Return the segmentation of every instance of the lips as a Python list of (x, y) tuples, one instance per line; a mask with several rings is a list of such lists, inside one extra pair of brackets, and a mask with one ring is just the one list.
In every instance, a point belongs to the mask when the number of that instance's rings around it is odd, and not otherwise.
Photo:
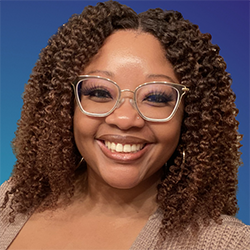
[(101, 149), (106, 156), (115, 160), (129, 161), (138, 159), (139, 158), (146, 152), (148, 147), (152, 142), (141, 138), (131, 136), (109, 135), (105, 135), (96, 139)]

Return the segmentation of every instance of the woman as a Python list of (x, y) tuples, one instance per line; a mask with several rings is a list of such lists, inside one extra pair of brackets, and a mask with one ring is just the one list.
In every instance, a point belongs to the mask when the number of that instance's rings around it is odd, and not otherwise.
[(237, 169), (240, 163), (238, 123), (235, 119), (237, 112), (234, 103), (235, 97), (230, 87), (231, 79), (225, 71), (226, 65), (219, 53), (219, 47), (210, 43), (211, 35), (200, 33), (198, 27), (183, 19), (179, 12), (165, 12), (159, 9), (151, 10), (137, 15), (133, 10), (116, 2), (107, 2), (85, 8), (82, 14), (73, 16), (50, 40), (48, 45), (41, 53), (25, 91), (22, 115), (13, 145), (17, 158), (12, 178), (1, 187), (2, 207), (1, 222), (3, 226), (1, 234), (1, 248), (6, 249), (175, 249), (248, 249), (250, 244), (250, 228), (231, 216), (237, 212), (236, 194), (237, 182)]

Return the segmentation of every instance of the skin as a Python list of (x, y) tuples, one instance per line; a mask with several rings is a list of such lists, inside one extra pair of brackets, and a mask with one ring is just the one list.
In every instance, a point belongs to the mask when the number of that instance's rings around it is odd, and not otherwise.
[[(65, 207), (60, 207), (54, 211), (48, 210), (42, 213), (34, 213), (22, 229), (12, 244), (9, 249), (123, 249), (129, 249), (144, 226), (150, 216), (157, 208), (155, 198), (157, 191), (156, 187), (161, 177), (161, 169), (165, 162), (170, 158), (178, 144), (183, 114), (183, 104), (181, 104), (175, 116), (168, 122), (156, 123), (143, 120), (128, 100), (133, 96), (129, 91), (122, 94), (125, 100), (113, 113), (104, 118), (96, 118), (87, 116), (81, 112), (78, 106), (75, 107), (74, 124), (74, 130), (75, 140), (80, 152), (87, 162), (87, 173), (88, 177), (87, 188), (83, 186), (84, 181), (79, 178), (76, 186), (78, 190), (69, 205)], [(123, 89), (133, 90), (139, 85), (145, 82), (156, 80), (172, 81), (178, 83), (171, 64), (164, 58), (164, 53), (158, 40), (149, 34), (132, 31), (118, 31), (107, 38), (103, 46), (82, 73), (108, 77), (114, 81)], [(104, 140), (125, 144), (142, 143), (147, 145), (138, 153), (115, 153), (108, 150), (103, 143)]]
[[(76, 106), (74, 118), (74, 133), (76, 143), (80, 152), (87, 162), (88, 170), (88, 178), (94, 182), (100, 182), (114, 188), (123, 189), (129, 189), (134, 188), (142, 184), (146, 179), (149, 184), (151, 179), (155, 180), (157, 173), (173, 153), (178, 143), (180, 132), (183, 110), (182, 105), (171, 121), (159, 123), (144, 121), (128, 100), (134, 96), (128, 92), (124, 92), (125, 101), (115, 111), (105, 118), (96, 118), (87, 116), (81, 112), (78, 106)], [(107, 38), (106, 42), (97, 55), (93, 58), (88, 66), (84, 69), (83, 74), (93, 75), (97, 75), (109, 78), (117, 83), (121, 89), (128, 89), (133, 90), (139, 85), (146, 82), (157, 80), (170, 81), (178, 83), (171, 64), (164, 58), (164, 53), (158, 40), (151, 35), (132, 31), (118, 31)], [(123, 144), (146, 143), (145, 147), (137, 153), (111, 153), (103, 144), (103, 140)]]

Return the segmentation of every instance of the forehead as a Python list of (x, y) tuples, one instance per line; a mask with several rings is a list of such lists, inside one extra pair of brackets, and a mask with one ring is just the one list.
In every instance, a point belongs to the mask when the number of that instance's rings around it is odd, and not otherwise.
[(105, 40), (104, 45), (102, 48), (103, 51), (108, 50), (117, 50), (121, 51), (125, 53), (132, 53), (130, 52), (141, 54), (149, 54), (153, 51), (163, 58), (165, 58), (164, 53), (165, 55), (164, 50), (160, 43), (160, 42), (157, 38), (152, 35), (151, 34), (139, 31), (129, 30), (120, 30), (112, 34)]
[[(173, 67), (170, 62), (166, 59), (164, 50), (160, 42), (152, 35), (148, 33), (130, 30), (121, 31), (118, 31), (112, 34), (107, 38), (99, 51), (92, 59), (85, 69), (83, 73), (86, 74), (98, 75), (110, 78), (115, 81), (134, 82), (136, 79), (136, 83), (148, 81), (154, 79), (147, 77), (154, 75), (166, 75), (173, 79), (174, 82), (179, 82), (173, 70)], [(167, 80), (157, 78), (154, 80)], [(108, 74), (102, 74), (102, 72), (108, 72)]]
[(117, 31), (109, 36), (105, 41), (103, 45), (97, 54), (92, 59), (90, 63), (95, 61), (100, 60), (114, 59), (119, 57), (119, 60), (124, 63), (128, 62), (136, 64), (142, 61), (139, 59), (145, 58), (148, 60), (159, 60), (166, 61), (164, 50), (161, 45), (159, 41), (152, 35), (148, 33), (138, 31), (130, 30), (120, 30), (122, 31)]

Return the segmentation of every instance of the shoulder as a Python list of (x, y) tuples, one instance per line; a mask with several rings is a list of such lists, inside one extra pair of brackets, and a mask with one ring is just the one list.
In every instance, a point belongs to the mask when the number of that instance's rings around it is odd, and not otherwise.
[(10, 179), (2, 183), (0, 187), (0, 198), (1, 202), (4, 197), (5, 192), (10, 190), (12, 185), (11, 184), (11, 177)]
[(5, 181), (2, 185), (1, 183), (0, 190), (0, 205), (1, 209), (0, 207), (1, 211), (0, 216), (2, 222), (3, 217), (5, 217), (7, 213), (5, 212), (10, 209), (7, 208), (7, 207), (3, 209), (2, 206), (2, 205), (4, 201), (6, 192), (10, 191), (11, 189), (11, 180), (7, 180), (9, 181)]
[[(19, 214), (16, 217), (14, 222), (12, 224), (9, 220), (9, 215), (12, 211), (12, 210), (10, 206), (10, 202), (8, 202), (6, 206), (7, 207), (1, 208), (0, 217), (0, 225), (1, 223), (0, 232), (0, 241), (1, 249), (7, 249), (8, 247), (22, 228), (24, 224), (25, 224), (29, 217), (29, 215)], [(1, 207), (4, 201), (6, 192), (11, 192), (12, 186), (13, 186), (12, 181), (10, 178), (9, 180), (3, 183), (0, 187), (0, 205)], [(9, 194), (10, 196), (9, 198), (11, 199), (11, 194)]]
[(0, 205), (1, 209), (0, 216), (0, 221), (1, 225), (0, 230), (0, 238), (1, 246), (5, 246), (5, 242), (4, 242), (8, 237), (8, 235), (6, 235), (6, 232), (10, 225), (9, 218), (9, 214), (11, 211), (11, 209), (8, 203), (6, 207), (1, 207), (3, 204), (5, 197), (6, 192), (10, 192), (11, 188), (11, 179), (8, 179), (10, 180), (4, 182), (0, 187)]
[[(246, 225), (236, 218), (231, 216), (222, 215), (222, 224), (218, 224), (213, 221), (207, 226), (200, 224), (200, 229), (196, 237), (192, 234), (189, 227), (186, 232), (178, 236), (166, 237), (165, 241), (162, 243), (160, 248), (165, 250), (172, 249), (195, 250), (209, 250), (213, 249), (228, 250), (250, 250), (250, 226)], [(159, 208), (151, 217), (141, 232), (131, 248), (131, 250), (144, 249), (155, 249), (160, 238), (158, 233), (160, 228), (163, 217), (162, 211)]]
[(236, 218), (231, 216), (226, 215), (222, 215), (222, 224), (217, 224), (212, 221), (208, 227), (202, 227), (200, 237), (202, 243), (206, 242), (207, 245), (209, 245), (208, 249), (230, 249), (245, 250), (250, 249), (250, 226), (246, 225)]

